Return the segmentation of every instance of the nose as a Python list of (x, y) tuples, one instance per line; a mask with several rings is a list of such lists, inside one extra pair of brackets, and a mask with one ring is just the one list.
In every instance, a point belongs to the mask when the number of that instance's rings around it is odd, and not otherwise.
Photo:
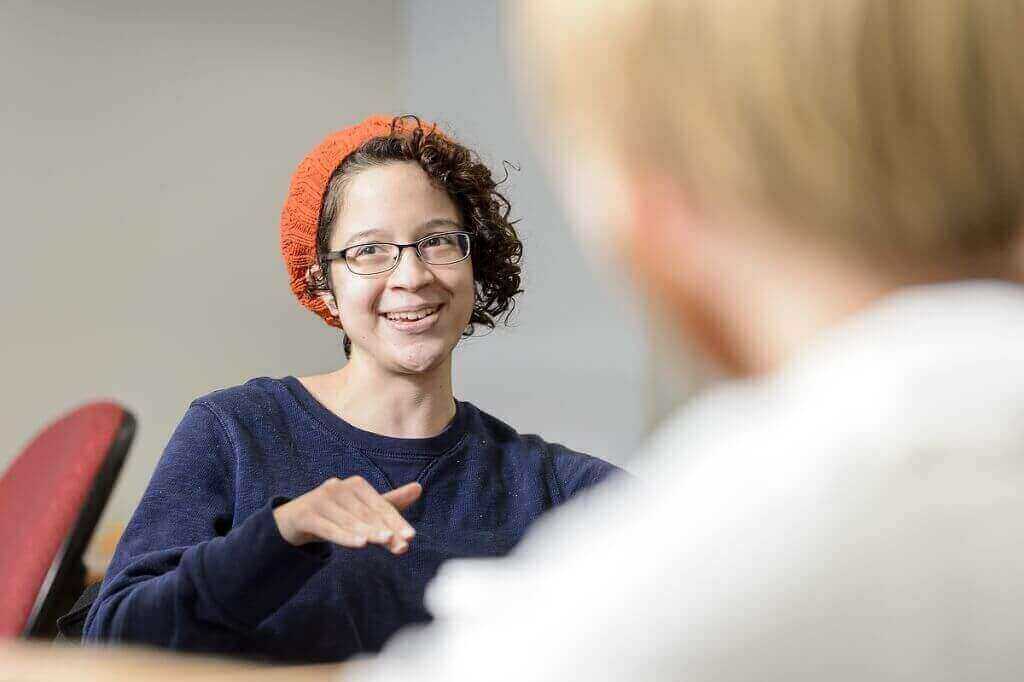
[(388, 282), (393, 286), (414, 291), (433, 282), (435, 278), (433, 273), (427, 265), (422, 262), (414, 248), (403, 248), (400, 254), (398, 262), (392, 272)]

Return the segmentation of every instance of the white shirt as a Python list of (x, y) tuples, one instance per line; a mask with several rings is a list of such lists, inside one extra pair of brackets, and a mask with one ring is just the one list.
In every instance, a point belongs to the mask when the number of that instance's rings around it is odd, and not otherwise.
[(549, 514), (509, 559), (455, 561), (443, 569), (427, 594), (434, 624), (400, 632), (378, 657), (344, 666), (342, 680), (574, 680), (799, 681), (888, 680), (1024, 680), (1024, 288), (993, 281), (906, 289), (823, 336), (771, 377), (721, 386), (680, 411), (653, 437), (634, 470), (648, 485), (640, 494), (608, 486)]

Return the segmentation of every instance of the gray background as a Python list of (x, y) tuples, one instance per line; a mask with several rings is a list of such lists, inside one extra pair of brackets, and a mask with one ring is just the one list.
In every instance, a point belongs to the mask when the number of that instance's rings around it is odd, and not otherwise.
[(0, 469), (6, 466), (37, 429), (60, 412), (95, 397), (111, 397), (126, 404), (140, 419), (138, 436), (102, 524), (127, 521), (174, 426), (193, 397), (255, 376), (315, 373), (336, 368), (344, 361), (335, 334), (292, 299), (278, 249), (278, 218), (291, 173), (304, 154), (328, 133), (375, 112), (410, 112), (437, 120), (482, 155), (498, 174), (505, 158), (522, 167), (506, 188), (525, 243), (525, 290), (512, 327), (465, 343), (456, 352), (456, 393), (516, 427), (626, 465), (647, 428), (668, 403), (656, 351), (649, 350), (638, 304), (622, 293), (627, 284), (613, 276), (594, 274), (580, 254), (521, 120), (507, 69), (502, 8), (486, 2), (139, 2), (64, 2), (4, 2), (0, 8), (0, 136), (4, 266), (0, 271), (4, 324), (1, 367), (6, 386), (0, 418)]

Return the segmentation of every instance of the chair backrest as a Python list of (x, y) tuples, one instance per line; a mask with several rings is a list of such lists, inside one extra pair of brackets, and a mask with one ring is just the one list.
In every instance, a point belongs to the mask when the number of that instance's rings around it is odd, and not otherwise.
[(66, 604), (58, 603), (58, 593), (66, 590), (81, 566), (81, 558), (119, 473), (135, 432), (135, 418), (120, 405), (112, 402), (96, 402), (79, 407), (47, 426), (33, 438), (0, 478), (0, 637), (47, 635)]

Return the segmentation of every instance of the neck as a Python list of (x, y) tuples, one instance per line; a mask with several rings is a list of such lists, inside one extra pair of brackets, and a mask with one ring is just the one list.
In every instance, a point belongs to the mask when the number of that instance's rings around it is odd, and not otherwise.
[(317, 397), (344, 420), (361, 429), (381, 435), (400, 438), (424, 438), (439, 434), (450, 422), (456, 413), (451, 378), (451, 357), (432, 371), (414, 374), (400, 374), (386, 370), (371, 360), (355, 353), (346, 365), (333, 373), (323, 376), (319, 382), (320, 393)]
[(767, 241), (751, 244), (738, 240), (725, 246), (719, 264), (711, 263), (707, 274), (714, 279), (714, 285), (707, 287), (705, 304), (714, 323), (720, 327), (719, 352), (715, 354), (727, 370), (740, 375), (763, 374), (777, 369), (815, 337), (908, 282), (886, 275), (883, 271), (808, 245)]
[(773, 371), (822, 332), (838, 324), (900, 288), (983, 278), (1021, 282), (1021, 271), (1000, 252), (961, 259), (956, 264), (924, 265), (892, 260), (859, 261), (853, 256), (807, 243), (784, 243), (779, 250), (764, 242), (755, 246), (755, 250), (738, 261), (752, 264), (733, 281), (732, 295), (723, 296), (719, 302), (732, 325), (738, 356), (743, 359), (743, 372), (754, 374)]
[[(862, 310), (895, 289), (895, 285), (870, 277), (846, 276), (853, 273), (831, 273), (829, 277), (810, 272), (800, 273), (791, 271), (783, 275), (776, 275), (764, 280), (760, 287), (755, 287), (752, 306), (739, 306), (739, 297), (732, 297), (723, 301), (727, 316), (732, 322), (737, 354), (742, 363), (741, 370), (747, 374), (762, 374), (776, 370), (800, 349), (808, 345), (816, 336)], [(799, 274), (808, 275), (802, 279)]]

